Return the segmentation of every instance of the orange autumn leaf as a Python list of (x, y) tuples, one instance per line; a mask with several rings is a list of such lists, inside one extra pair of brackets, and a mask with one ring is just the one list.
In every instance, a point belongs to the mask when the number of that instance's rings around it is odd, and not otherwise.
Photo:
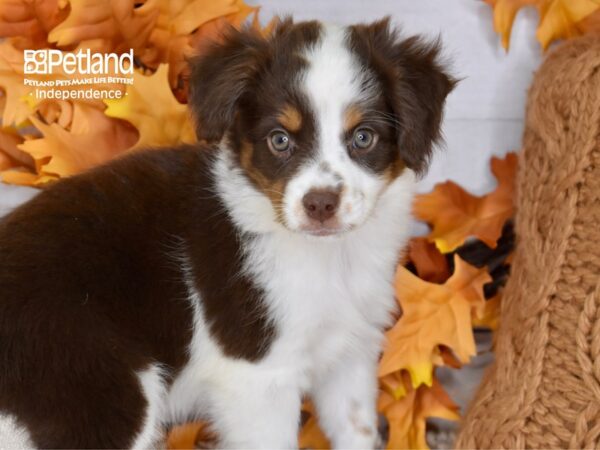
[(429, 242), (425, 237), (412, 238), (409, 243), (408, 254), (409, 259), (414, 265), (418, 276), (425, 281), (436, 283), (443, 283), (450, 275), (450, 270), (446, 258), (437, 248), (433, 243)]
[[(75, 103), (71, 125), (69, 130), (62, 127), (57, 123), (46, 124), (34, 116), (30, 117), (30, 122), (43, 134), (41, 138), (27, 140), (19, 146), (21, 150), (30, 155), (36, 162), (38, 169), (35, 184), (40, 184), (59, 176), (69, 176), (109, 160), (131, 146), (137, 138), (137, 133), (127, 124), (121, 121), (108, 118), (102, 111), (83, 103)], [(5, 172), (1, 175), (4, 181), (19, 183), (19, 180), (30, 180), (12, 172)]]
[[(24, 55), (22, 51), (14, 46), (10, 39), (0, 43), (0, 86), (5, 93), (2, 114), (2, 122), (4, 126), (19, 126), (23, 125), (27, 117), (37, 111), (37, 106), (43, 101), (36, 98), (35, 91), (53, 89), (52, 87), (35, 87), (24, 84)], [(51, 75), (28, 75), (26, 78), (46, 82), (61, 80), (82, 80), (88, 77), (84, 74), (77, 74), (69, 75), (59, 68), (55, 68)], [(124, 91), (123, 85), (115, 83), (105, 83), (101, 84), (95, 83), (94, 88), (99, 90), (110, 89), (114, 90), (118, 89)], [(98, 100), (80, 100), (80, 102), (105, 108), (102, 102)], [(114, 77), (116, 73), (115, 65), (112, 61), (108, 66), (107, 77)], [(80, 90), (90, 88), (85, 83), (68, 88), (74, 90)], [(75, 53), (83, 47), (79, 46), (71, 52), (63, 52), (63, 54)], [(46, 104), (61, 101), (57, 100), (48, 100)]]
[(131, 123), (139, 132), (139, 138), (132, 148), (136, 149), (151, 146), (170, 146), (182, 143), (193, 143), (195, 139), (195, 134), (187, 107), (177, 101), (170, 88), (167, 80), (168, 76), (168, 69), (167, 65), (161, 65), (155, 73), (147, 76), (135, 71), (133, 85), (127, 86), (127, 95), (120, 99), (104, 100), (108, 107), (105, 112), (106, 116), (125, 120)]
[(9, 128), (0, 129), (0, 172), (11, 168), (20, 167), (34, 168), (34, 162), (31, 156), (19, 149), (18, 146), (23, 143), (24, 138), (13, 130)]
[(492, 280), (485, 269), (478, 269), (468, 264), (455, 254), (455, 269), (453, 275), (442, 285), (425, 282), (402, 266), (398, 267), (395, 281), (396, 295), (403, 311), (402, 317), (387, 333), (387, 343), (379, 367), (379, 377), (403, 370), (408, 371), (414, 387), (424, 384), (431, 385), (433, 365), (442, 363), (439, 346), (445, 346), (452, 350), (458, 359), (464, 363), (476, 354), (476, 349), (471, 324), (473, 314), (480, 314), (485, 304), (483, 293), (483, 285)]
[(321, 429), (318, 422), (314, 406), (311, 401), (307, 401), (303, 404), (302, 409), (303, 413), (308, 414), (308, 418), (301, 428), (299, 433), (298, 444), (298, 449), (324, 450), (332, 448), (329, 441)]
[(136, 0), (122, 0), (117, 2), (109, 0), (80, 0), (70, 3), (70, 11), (66, 19), (49, 33), (48, 41), (62, 47), (72, 45), (86, 40), (101, 39), (110, 43), (105, 51), (113, 51), (120, 47), (121, 51), (132, 47), (135, 51), (141, 50), (147, 41), (154, 26), (159, 12), (157, 7), (160, 0), (150, 0), (136, 7)]
[(456, 184), (450, 181), (437, 185), (431, 193), (417, 196), (413, 206), (416, 217), (430, 224), (434, 228), (427, 238), (435, 243), (439, 250), (443, 253), (451, 252), (464, 243), (468, 237), (473, 236), (478, 238), (491, 248), (495, 248), (505, 223), (514, 213), (513, 199), (514, 195), (514, 180), (517, 164), (517, 156), (513, 153), (508, 153), (504, 159), (492, 158), (491, 169), (498, 182), (497, 188), (492, 192), (481, 197), (472, 195)]
[(458, 407), (453, 403), (437, 380), (433, 380), (431, 387), (421, 386), (417, 389), (413, 388), (410, 382), (405, 380), (407, 393), (403, 397), (397, 398), (385, 391), (381, 392), (378, 403), (378, 409), (387, 419), (389, 426), (389, 436), (386, 449), (427, 449), (426, 434), (426, 419), (432, 417), (442, 418), (448, 420), (459, 420)]
[[(571, 38), (579, 35), (586, 31), (580, 25), (585, 19), (600, 10), (600, 2), (597, 0), (554, 0), (547, 8), (536, 33), (536, 37), (545, 50), (553, 40)], [(599, 27), (596, 31), (600, 31)]]
[(498, 328), (500, 316), (500, 311), (501, 295), (497, 293), (495, 296), (487, 300), (486, 301), (485, 306), (481, 315), (473, 319), (473, 326), (478, 327), (483, 327), (488, 328), (492, 330), (496, 330)]
[(167, 449), (171, 450), (180, 449), (215, 448), (217, 441), (217, 437), (207, 422), (193, 422), (173, 427), (170, 431), (167, 437)]
[(23, 84), (23, 52), (13, 46), (13, 45), (8, 39), (0, 43), (0, 87), (3, 92), (3, 99), (2, 122), (3, 126), (18, 125), (22, 124), (31, 113), (31, 110), (25, 100), (32, 90), (32, 88)]
[(48, 32), (62, 22), (66, 16), (68, 11), (66, 0), (0, 0), (0, 37), (13, 37), (21, 41), (19, 47), (24, 48), (36, 48), (45, 45)]
[(501, 36), (503, 47), (508, 50), (513, 22), (518, 11), (525, 6), (535, 6), (540, 14), (540, 21), (536, 35), (538, 40), (544, 49), (554, 40), (573, 37), (593, 30), (600, 31), (600, 28), (592, 28), (590, 22), (585, 22), (588, 17), (600, 10), (600, 2), (596, 0), (484, 0), (494, 8), (494, 28)]

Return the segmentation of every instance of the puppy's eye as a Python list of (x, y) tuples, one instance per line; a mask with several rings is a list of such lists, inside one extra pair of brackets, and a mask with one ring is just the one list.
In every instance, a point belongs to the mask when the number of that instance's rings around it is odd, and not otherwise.
[(269, 134), (268, 141), (268, 145), (272, 152), (276, 153), (284, 153), (290, 149), (290, 137), (285, 131), (281, 130), (274, 130)]
[(376, 139), (375, 133), (371, 130), (364, 128), (359, 128), (355, 130), (352, 140), (352, 147), (357, 150), (367, 150), (373, 147)]

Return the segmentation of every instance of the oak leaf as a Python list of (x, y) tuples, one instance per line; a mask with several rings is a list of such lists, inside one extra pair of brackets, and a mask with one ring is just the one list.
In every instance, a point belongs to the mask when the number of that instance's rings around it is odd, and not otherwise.
[(133, 85), (127, 86), (127, 95), (120, 99), (104, 100), (108, 107), (105, 112), (107, 116), (125, 120), (132, 124), (139, 132), (139, 138), (132, 149), (136, 149), (149, 146), (174, 145), (181, 143), (193, 143), (195, 139), (195, 134), (187, 107), (176, 100), (169, 86), (167, 65), (161, 65), (155, 73), (149, 76), (144, 75), (135, 71)]
[(439, 346), (449, 347), (461, 362), (466, 362), (477, 353), (472, 331), (472, 316), (482, 314), (484, 305), (483, 285), (492, 279), (485, 269), (478, 269), (466, 263), (456, 254), (454, 258), (455, 270), (451, 277), (442, 285), (425, 282), (402, 266), (398, 267), (395, 281), (396, 295), (402, 309), (403, 314), (396, 324), (386, 333), (387, 341), (379, 367), (379, 377), (403, 370), (408, 370), (414, 387), (424, 384), (431, 385), (433, 365), (442, 363)]
[(435, 243), (439, 250), (443, 253), (451, 252), (464, 243), (469, 236), (476, 236), (491, 248), (495, 248), (505, 222), (514, 214), (514, 180), (517, 164), (517, 156), (513, 153), (508, 153), (504, 159), (492, 158), (491, 169), (498, 182), (496, 189), (492, 192), (481, 197), (472, 195), (452, 181), (448, 181), (437, 185), (431, 193), (417, 196), (414, 205), (414, 212), (417, 218), (429, 223), (433, 228), (428, 238)]

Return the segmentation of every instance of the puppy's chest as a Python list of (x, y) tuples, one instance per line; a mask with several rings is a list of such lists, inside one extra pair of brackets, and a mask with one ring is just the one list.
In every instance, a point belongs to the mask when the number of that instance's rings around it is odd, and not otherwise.
[(392, 286), (395, 258), (385, 252), (377, 252), (377, 248), (350, 245), (340, 242), (329, 242), (317, 245), (313, 242), (296, 245), (292, 242), (267, 242), (258, 243), (248, 255), (248, 270), (264, 290), (269, 313), (278, 331), (271, 354), (272, 359), (287, 359), (292, 355), (297, 364), (313, 367), (331, 364), (351, 352), (377, 351), (377, 346), (382, 330), (388, 322), (395, 304)]

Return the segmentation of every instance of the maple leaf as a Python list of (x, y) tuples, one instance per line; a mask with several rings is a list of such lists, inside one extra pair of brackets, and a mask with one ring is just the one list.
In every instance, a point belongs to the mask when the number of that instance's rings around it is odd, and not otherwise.
[(425, 281), (437, 283), (443, 283), (450, 275), (450, 270), (445, 256), (439, 251), (435, 245), (429, 242), (427, 238), (420, 237), (411, 239), (408, 249), (408, 256), (410, 260), (414, 265), (418, 276)]
[(427, 449), (426, 434), (426, 418), (435, 417), (450, 420), (459, 420), (458, 408), (450, 399), (437, 380), (433, 380), (431, 387), (421, 386), (417, 389), (413, 388), (410, 383), (398, 376), (398, 383), (406, 383), (406, 393), (402, 397), (397, 397), (384, 390), (380, 395), (378, 403), (378, 409), (386, 417), (389, 427), (389, 436), (386, 449)]
[(139, 139), (132, 148), (136, 149), (150, 146), (173, 145), (181, 143), (193, 143), (195, 139), (195, 134), (186, 105), (180, 104), (173, 95), (168, 82), (168, 65), (161, 65), (153, 75), (147, 76), (135, 71), (133, 84), (127, 87), (127, 95), (119, 99), (104, 100), (108, 107), (105, 112), (106, 116), (123, 119), (131, 123), (139, 131)]
[(493, 192), (481, 197), (475, 196), (469, 193), (455, 183), (450, 181), (436, 185), (431, 193), (417, 196), (415, 201), (413, 210), (417, 217), (433, 226), (432, 232), (428, 236), (429, 240), (433, 241), (442, 253), (447, 253), (462, 245), (469, 236), (476, 236), (491, 248), (495, 248), (497, 240), (501, 235), (504, 224), (514, 213), (513, 199), (514, 195), (514, 180), (517, 164), (517, 156), (513, 153), (508, 153), (504, 159), (492, 158), (491, 165), (492, 172), (498, 181), (498, 186)]
[(424, 282), (402, 266), (398, 267), (395, 280), (396, 295), (403, 312), (402, 316), (394, 326), (386, 333), (387, 341), (379, 367), (379, 377), (403, 370), (408, 370), (414, 387), (424, 384), (431, 385), (433, 364), (441, 364), (440, 345), (450, 348), (461, 362), (466, 362), (477, 353), (471, 326), (472, 314), (482, 314), (485, 301), (483, 294), (483, 285), (491, 280), (485, 269), (478, 269), (464, 262), (459, 256), (454, 255), (455, 271), (443, 285)]
[[(137, 138), (137, 132), (124, 122), (106, 117), (102, 111), (84, 103), (73, 103), (73, 115), (69, 130), (62, 127), (57, 123), (47, 124), (34, 116), (30, 116), (31, 123), (42, 133), (43, 137), (24, 141), (19, 147), (23, 151), (31, 156), (36, 163), (38, 175), (34, 180), (33, 184), (41, 184), (59, 176), (69, 176), (104, 162), (129, 148)], [(19, 174), (4, 172), (2, 180), (20, 184), (31, 183), (32, 177), (23, 176)]]
[(517, 13), (524, 6), (535, 6), (540, 14), (540, 23), (536, 35), (538, 40), (544, 49), (555, 39), (568, 38), (584, 33), (592, 28), (590, 21), (584, 24), (585, 19), (600, 10), (600, 2), (596, 0), (484, 0), (494, 8), (494, 29), (500, 34), (503, 47), (508, 50), (513, 22)]

